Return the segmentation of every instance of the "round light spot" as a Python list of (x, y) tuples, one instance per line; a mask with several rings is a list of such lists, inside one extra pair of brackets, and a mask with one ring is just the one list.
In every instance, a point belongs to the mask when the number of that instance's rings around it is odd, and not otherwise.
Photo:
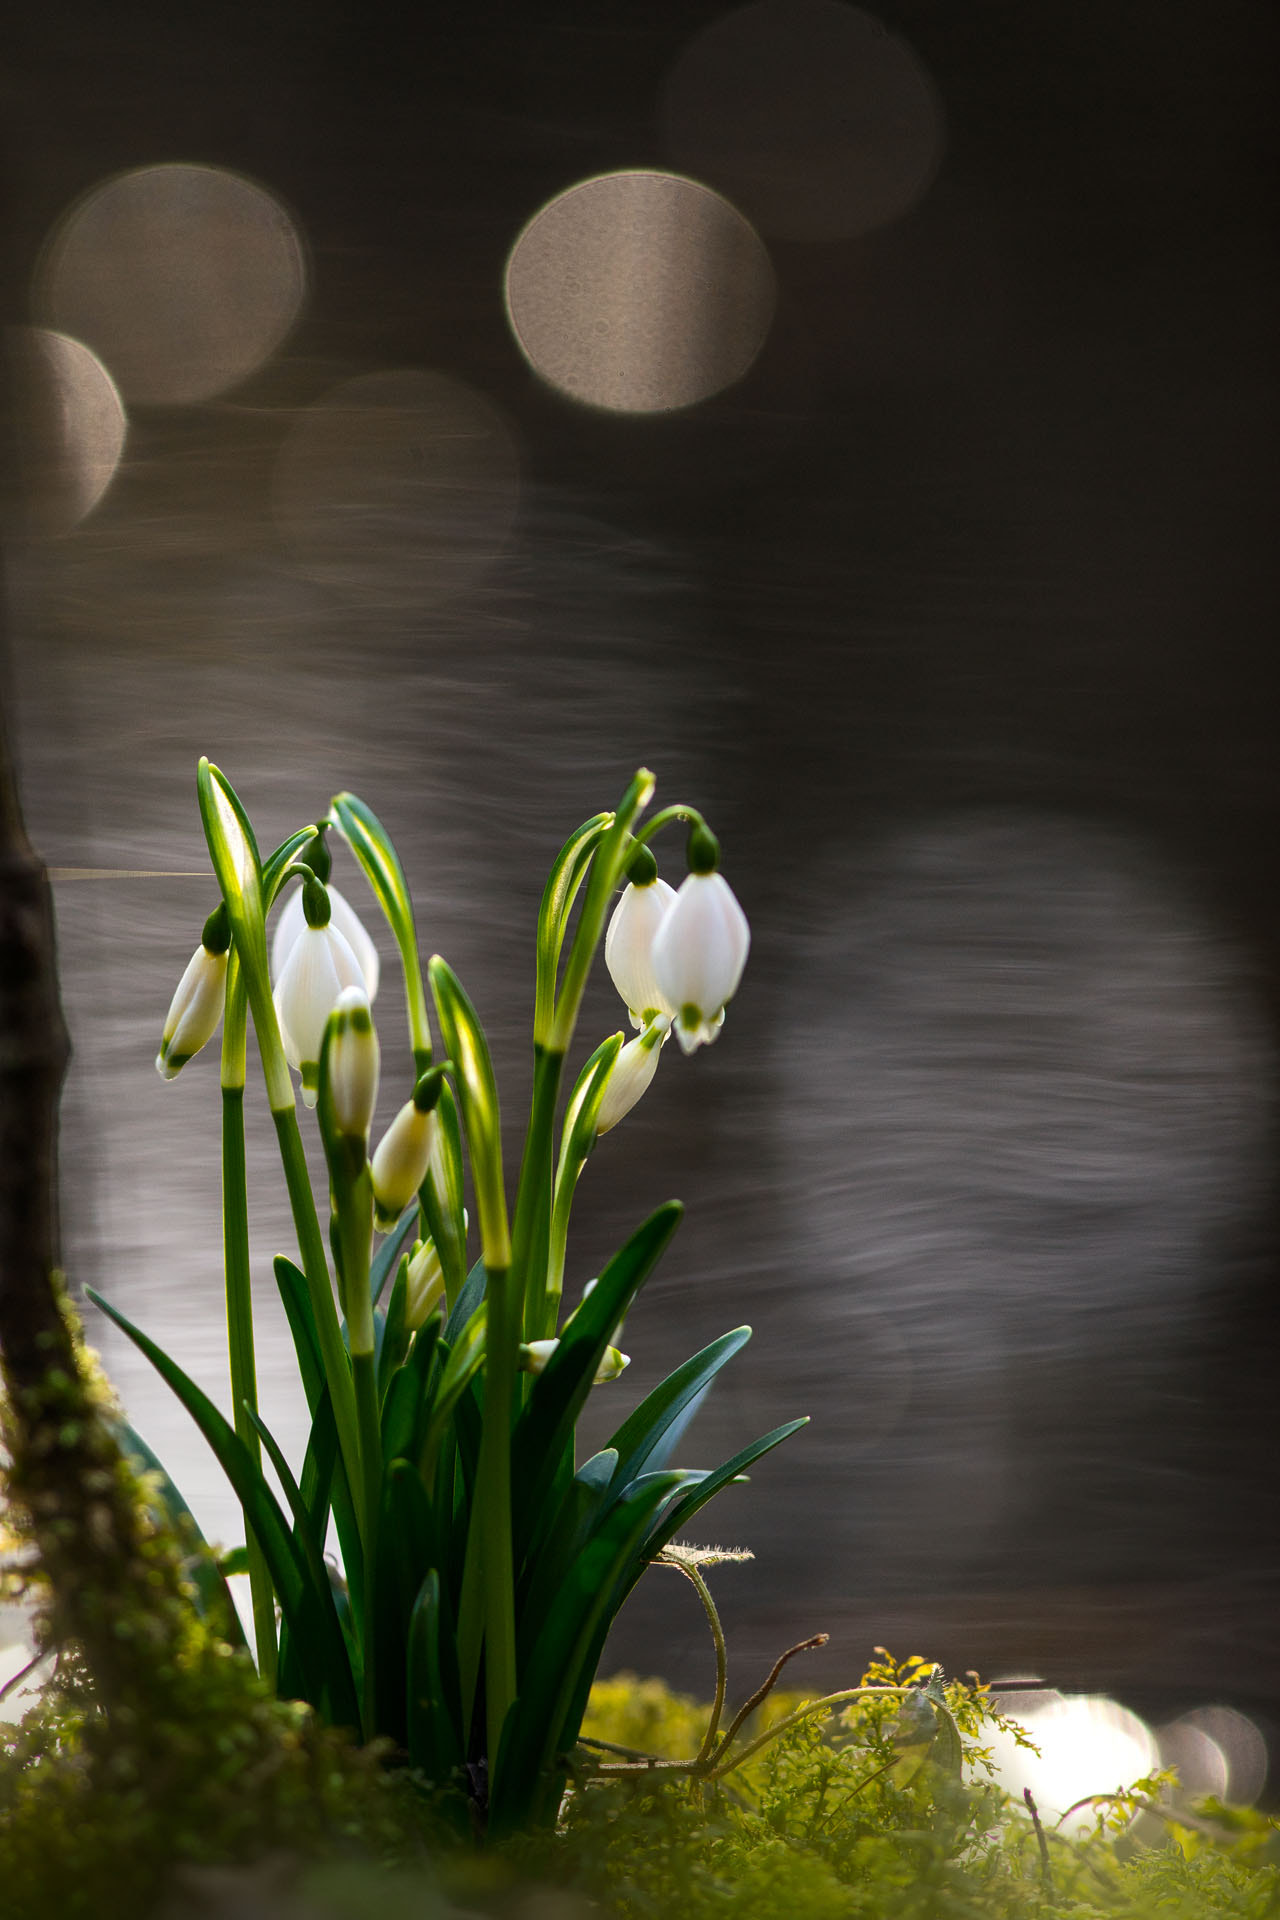
[(399, 370), (359, 376), (339, 384), (301, 414), (278, 456), (272, 489), (277, 526), (299, 566), (322, 585), (365, 604), (425, 606), (451, 597), (485, 573), (507, 546), (519, 496), (519, 463), (513, 436), (498, 409), (478, 391), (434, 371)]
[(511, 327), (529, 363), (546, 381), (577, 400), (611, 411), (645, 413), (687, 408), (730, 385), (747, 372), (767, 336), (775, 305), (775, 279), (766, 250), (750, 223), (717, 192), (679, 175), (648, 170), (608, 174), (573, 186), (543, 207), (519, 234), (506, 266), (506, 301)]
[(151, 405), (202, 402), (241, 383), (279, 347), (301, 311), (307, 281), (302, 245), (288, 213), (268, 191), (235, 174), (205, 166), (172, 163), (126, 172), (97, 185), (65, 214), (47, 244), (37, 271), (35, 295), (40, 318), (88, 343), (107, 365), (127, 400)]
[(126, 419), (120, 396), (106, 368), (82, 342), (43, 328), (21, 327), (8, 330), (14, 376), (16, 436), (21, 488), (21, 516), (28, 530), (48, 536), (67, 532), (85, 518), (100, 501), (116, 472), (126, 440)]
[(809, 242), (846, 239), (900, 219), (924, 194), (936, 174), (945, 145), (944, 116), (934, 85), (911, 48), (867, 12), (836, 0), (758, 0), (714, 21), (687, 46), (666, 82), (662, 118), (667, 149), (677, 164), (724, 187), (769, 236)]
[(1019, 1804), (1029, 1788), (1041, 1819), (1053, 1825), (1069, 1814), (1063, 1831), (1079, 1834), (1091, 1830), (1099, 1816), (1091, 1797), (1121, 1793), (1160, 1764), (1157, 1743), (1149, 1727), (1135, 1714), (1105, 1696), (1065, 1696), (1047, 1691), (1040, 1699), (1025, 1695), (1008, 1703), (997, 1701), (1035, 1741), (1039, 1754), (1017, 1744), (1013, 1735), (984, 1727), (981, 1743), (990, 1750), (998, 1783)]

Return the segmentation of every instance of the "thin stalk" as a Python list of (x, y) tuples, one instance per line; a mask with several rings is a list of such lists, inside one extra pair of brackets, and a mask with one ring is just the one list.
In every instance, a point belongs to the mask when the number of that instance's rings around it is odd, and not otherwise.
[(635, 845), (646, 845), (667, 826), (677, 821), (686, 821), (706, 829), (707, 823), (698, 809), (682, 803), (678, 803), (659, 810), (634, 837)]
[(508, 1269), (487, 1269), (487, 1325), (484, 1411), (475, 1496), (467, 1558), (471, 1561), (473, 1544), (478, 1549), (482, 1574), (485, 1655), (486, 1750), (491, 1774), (496, 1765), (502, 1731), (517, 1690), (510, 1472), (510, 1442), (515, 1382), (515, 1360), (519, 1334), (519, 1303), (515, 1298)]
[(702, 1603), (713, 1638), (716, 1662), (716, 1689), (708, 1726), (694, 1764), (700, 1767), (708, 1762), (714, 1749), (725, 1702), (727, 1687), (727, 1648), (721, 1621), (707, 1583), (694, 1565), (682, 1560), (663, 1560), (658, 1563), (674, 1566), (693, 1584)]
[(290, 1105), (273, 1113), (304, 1274), (333, 1406), (338, 1437), (362, 1542), (368, 1525), (358, 1433), (358, 1422), (350, 1362), (343, 1341), (332, 1292), (324, 1246), (290, 1088)]
[(541, 1233), (545, 1235), (551, 1212), (554, 1125), (557, 1099), (564, 1060), (564, 1053), (535, 1045), (534, 1079), (529, 1121), (518, 1185), (512, 1235), (512, 1278), (514, 1295), (520, 1307), (524, 1339), (541, 1338), (543, 1303), (549, 1278), (544, 1248), (536, 1246)]
[(737, 1722), (711, 1759), (707, 1777), (712, 1778), (737, 1768), (763, 1747), (814, 1713), (831, 1711), (858, 1698), (877, 1696), (905, 1696), (918, 1689), (902, 1686), (873, 1686), (848, 1689), (805, 1703), (753, 1739), (725, 1765), (724, 1758), (726, 1750), (737, 1729)]
[(352, 1365), (363, 1478), (363, 1500), (366, 1516), (363, 1540), (364, 1588), (362, 1626), (362, 1653), (363, 1657), (362, 1706), (365, 1739), (372, 1739), (376, 1732), (376, 1650), (378, 1610), (376, 1600), (377, 1520), (381, 1489), (382, 1459), (376, 1364), (372, 1348), (367, 1352), (353, 1352)]
[(594, 854), (586, 887), (586, 895), (575, 932), (548, 1040), (549, 1047), (566, 1054), (573, 1036), (582, 995), (605, 924), (611, 898), (623, 870), (630, 848), (630, 827), (652, 795), (655, 779), (645, 768), (638, 771), (619, 804), (613, 822)]
[[(260, 1464), (260, 1441), (252, 1416), (257, 1410), (256, 1368), (251, 1288), (244, 1120), (247, 1000), (243, 976), (233, 949), (227, 970), (222, 1059), (222, 1189), (224, 1266), (229, 1358), (235, 1432), (250, 1450), (255, 1464)], [(246, 1520), (246, 1546), (258, 1667), (263, 1679), (275, 1687), (278, 1652), (273, 1587), (258, 1537)]]

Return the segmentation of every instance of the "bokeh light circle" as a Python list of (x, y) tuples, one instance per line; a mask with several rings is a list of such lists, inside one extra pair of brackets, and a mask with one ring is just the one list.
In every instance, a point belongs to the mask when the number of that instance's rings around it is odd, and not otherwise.
[(102, 358), (128, 402), (186, 404), (207, 400), (241, 383), (278, 348), (299, 317), (306, 291), (306, 267), (301, 239), (287, 211), (268, 191), (236, 173), (202, 165), (167, 163), (116, 175), (94, 187), (63, 216), (46, 245), (36, 274), (35, 299), (39, 318), (85, 342)]
[(452, 597), (486, 572), (507, 547), (519, 499), (519, 459), (513, 435), (503, 415), (486, 397), (454, 378), (433, 371), (409, 369), (362, 375), (342, 382), (301, 413), (278, 455), (273, 480), (273, 503), (278, 529), (297, 564), (314, 579), (339, 594), (369, 605), (422, 607)]
[(91, 512), (108, 489), (123, 453), (127, 430), (125, 411), (115, 383), (96, 355), (83, 343), (64, 334), (43, 328), (19, 327), (7, 331), (14, 382), (15, 423), (21, 499), (20, 514), (26, 530), (47, 536), (68, 532)]
[(676, 164), (722, 187), (768, 236), (808, 242), (847, 239), (899, 219), (921, 198), (936, 174), (945, 145), (945, 118), (935, 86), (912, 49), (871, 14), (839, 0), (757, 0), (717, 19), (691, 41), (666, 79), (661, 117), (666, 150)]
[(674, 173), (637, 170), (613, 173), (578, 183), (549, 202), (525, 225), (509, 256), (505, 278), (506, 306), (515, 337), (534, 370), (552, 386), (580, 401), (606, 410), (633, 413), (671, 412), (698, 403), (745, 375), (769, 333), (777, 289), (768, 252), (749, 221), (716, 191)]

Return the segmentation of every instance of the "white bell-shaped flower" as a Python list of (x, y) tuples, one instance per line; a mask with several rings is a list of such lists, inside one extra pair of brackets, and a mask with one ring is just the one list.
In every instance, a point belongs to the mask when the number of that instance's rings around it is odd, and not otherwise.
[(203, 1048), (216, 1032), (224, 1008), (228, 952), (213, 953), (202, 943), (195, 951), (184, 972), (173, 997), (165, 1023), (155, 1067), (163, 1079), (172, 1080), (191, 1057)]
[(605, 938), (605, 961), (613, 982), (629, 1009), (632, 1026), (639, 1029), (656, 1013), (672, 1018), (677, 1010), (662, 990), (653, 970), (652, 955), (655, 938), (677, 896), (675, 890), (659, 877), (644, 886), (629, 882), (612, 914)]
[[(331, 917), (330, 922), (348, 943), (359, 965), (370, 1003), (376, 998), (380, 979), (380, 958), (371, 937), (353, 908), (336, 887), (329, 883), (327, 888)], [(287, 898), (278, 919), (272, 941), (270, 962), (272, 980), (278, 981), (289, 953), (306, 925), (302, 887), (294, 886)]]
[(377, 1099), (380, 1071), (380, 1049), (363, 983), (342, 988), (330, 1016), (327, 1061), (328, 1101), (339, 1134), (362, 1140), (368, 1133)]
[(445, 1287), (443, 1268), (433, 1240), (416, 1241), (407, 1272), (406, 1324), (415, 1331), (422, 1327), (444, 1294)]
[(606, 1133), (630, 1112), (648, 1088), (656, 1072), (659, 1055), (669, 1033), (670, 1021), (666, 1015), (656, 1015), (642, 1033), (620, 1050), (606, 1081), (597, 1116), (597, 1135)]
[(318, 928), (305, 925), (288, 953), (275, 987), (273, 997), (287, 1060), (302, 1073), (302, 1095), (305, 1106), (314, 1106), (317, 1098), (319, 1057), (327, 1020), (344, 988), (364, 986), (364, 976), (350, 945), (332, 923)]
[[(525, 1342), (520, 1346), (518, 1362), (520, 1370), (536, 1375), (541, 1374), (559, 1345), (558, 1337)], [(593, 1380), (595, 1386), (615, 1380), (630, 1363), (630, 1357), (611, 1345), (605, 1349)]]
[(654, 939), (652, 957), (654, 976), (664, 997), (674, 1007), (675, 1032), (686, 1054), (718, 1037), (725, 1006), (738, 987), (749, 953), (750, 931), (745, 914), (722, 875), (717, 872), (689, 872)]
[(414, 1197), (426, 1176), (430, 1162), (437, 1125), (435, 1110), (422, 1113), (411, 1098), (398, 1112), (380, 1141), (373, 1155), (370, 1169), (375, 1202), (375, 1223), (381, 1231), (389, 1231)]

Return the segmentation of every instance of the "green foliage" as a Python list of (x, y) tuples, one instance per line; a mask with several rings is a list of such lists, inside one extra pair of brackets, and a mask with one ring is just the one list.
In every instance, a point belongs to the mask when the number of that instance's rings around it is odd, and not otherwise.
[[(708, 1471), (669, 1467), (667, 1454), (689, 1411), (751, 1330), (736, 1328), (673, 1373), (621, 1425), (612, 1448), (579, 1470), (575, 1427), (619, 1326), (670, 1240), (682, 1210), (670, 1201), (632, 1232), (581, 1304), (560, 1323), (569, 1206), (598, 1138), (597, 1113), (622, 1035), (597, 1048), (562, 1112), (560, 1083), (589, 971), (636, 843), (632, 830), (652, 795), (652, 776), (638, 772), (615, 810), (584, 823), (557, 856), (541, 902), (534, 956), (534, 1087), (520, 1172), (509, 1215), (496, 1080), (484, 1028), (462, 985), (438, 954), (423, 969), (404, 867), (381, 820), (352, 793), (336, 796), (327, 823), (348, 841), (399, 947), (409, 1015), (409, 1085), (433, 1067), (424, 982), (429, 981), (446, 1052), (429, 1167), (410, 1217), (374, 1259), (368, 1140), (337, 1129), (329, 1093), (333, 1014), (318, 1062), (318, 1119), (329, 1168), (331, 1272), (300, 1136), (268, 968), (265, 919), (281, 889), (300, 877), (316, 893), (322, 882), (294, 858), (320, 831), (303, 827), (263, 861), (245, 809), (221, 771), (202, 760), (197, 779), (202, 817), (258, 1042), (298, 1239), (299, 1261), (274, 1262), (313, 1424), (304, 1462), (295, 1474), (256, 1407), (243, 1130), (239, 1096), (223, 1112), (224, 1232), (234, 1411), (230, 1422), (167, 1353), (114, 1308), (98, 1302), (177, 1394), (215, 1453), (243, 1507), (259, 1667), (285, 1698), (302, 1698), (332, 1725), (390, 1743), (437, 1789), (467, 1796), (496, 1832), (555, 1820), (564, 1785), (562, 1755), (572, 1749), (611, 1620), (646, 1567), (703, 1504), (804, 1423), (793, 1420)], [(383, 1310), (377, 1305), (413, 1231), (437, 1245), (448, 1310), (411, 1327), (402, 1272)], [(244, 1023), (227, 1004), (223, 1088), (244, 1086)], [(479, 1228), (480, 1258), (466, 1282), (465, 1171)], [(331, 1516), (341, 1545), (346, 1584), (335, 1594), (323, 1556)], [(535, 1378), (526, 1369), (533, 1340), (554, 1344)], [(286, 1498), (287, 1514), (263, 1474), (264, 1449)], [(205, 1582), (217, 1596), (218, 1567), (203, 1566)], [(662, 819), (701, 818), (678, 806)]]

